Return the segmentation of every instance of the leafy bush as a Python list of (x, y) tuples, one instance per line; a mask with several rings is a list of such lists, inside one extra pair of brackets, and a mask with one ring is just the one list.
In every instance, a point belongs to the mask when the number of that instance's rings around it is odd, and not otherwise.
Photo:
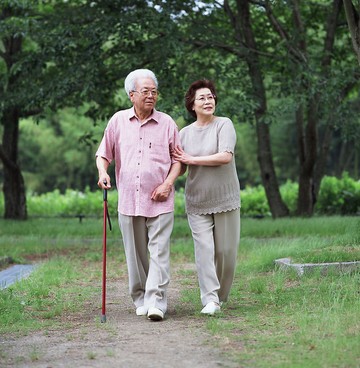
[[(67, 190), (63, 196), (58, 190), (39, 195), (28, 195), (27, 202), (28, 211), (30, 216), (77, 216), (81, 215), (92, 216), (102, 216), (103, 212), (103, 194), (100, 190), (93, 192), (86, 188), (85, 193), (73, 190)], [(117, 192), (113, 190), (107, 192), (108, 205), (109, 211), (112, 216), (116, 216), (117, 210)]]
[[(58, 190), (39, 195), (28, 193), (27, 198), (27, 203), (29, 216), (96, 216), (101, 217), (103, 213), (103, 192), (98, 190), (92, 193), (88, 187), (85, 192), (81, 192), (73, 190), (68, 190), (63, 194)], [(360, 182), (349, 177), (347, 173), (340, 178), (326, 176), (322, 181), (318, 199), (315, 209), (315, 214), (326, 215), (355, 215), (360, 213)], [(241, 191), (241, 199), (242, 205), (241, 212), (243, 216), (257, 217), (260, 216), (271, 216), (270, 210), (266, 197), (264, 189), (262, 185), (254, 187), (247, 187)], [(298, 184), (288, 181), (280, 187), (282, 197), (289, 209), (291, 214), (294, 214), (296, 210), (298, 193)], [(175, 195), (175, 215), (182, 216), (185, 214), (185, 206), (184, 189), (180, 188)], [(108, 193), (108, 203), (109, 211), (112, 217), (117, 217), (117, 190), (110, 190)], [(0, 195), (0, 211), (4, 212), (4, 198)]]
[(269, 216), (271, 215), (268, 203), (266, 197), (264, 188), (261, 186), (254, 187), (247, 187), (241, 191), (241, 211), (242, 215), (251, 216)]
[(344, 173), (341, 179), (334, 177), (325, 176), (322, 181), (318, 199), (315, 210), (320, 214), (329, 214), (352, 215), (360, 213), (360, 181), (356, 181), (349, 177), (348, 173)]
[(298, 192), (298, 183), (291, 182), (289, 179), (285, 184), (283, 184), (280, 188), (281, 195), (283, 200), (288, 207), (291, 214), (295, 213), (297, 208)]
[[(264, 188), (262, 185), (255, 187), (247, 187), (241, 191), (241, 200), (242, 204), (241, 211), (242, 215), (253, 217), (262, 216), (271, 216), (270, 209), (267, 200)], [(290, 213), (294, 213), (296, 211), (298, 191), (298, 184), (288, 181), (280, 187), (280, 191), (283, 199), (290, 211)]]

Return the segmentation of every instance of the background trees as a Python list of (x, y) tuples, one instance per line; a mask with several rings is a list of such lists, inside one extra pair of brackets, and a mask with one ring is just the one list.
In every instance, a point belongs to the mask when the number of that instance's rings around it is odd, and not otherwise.
[(27, 219), (25, 187), (18, 155), (19, 125), (20, 119), (32, 116), (38, 117), (47, 116), (63, 106), (78, 104), (92, 96), (88, 91), (94, 92), (94, 73), (99, 76), (102, 64), (97, 62), (102, 51), (103, 40), (99, 37), (93, 37), (94, 33), (86, 33), (89, 25), (76, 3), (68, 4), (60, 2), (54, 6), (38, 1), (10, 1), (2, 1), (0, 12), (1, 58), (0, 66), (1, 94), (0, 114), (2, 129), (2, 143), (0, 147), (0, 157), (4, 168), (3, 183), (3, 189), (5, 201), (5, 218)]
[[(323, 175), (326, 167), (333, 136), (336, 130), (346, 131), (346, 127), (354, 124), (359, 127), (358, 118), (353, 119), (345, 113), (357, 93), (359, 72), (352, 56), (348, 51), (348, 33), (344, 26), (344, 15), (342, 11), (342, 1), (338, 0), (313, 3), (305, 3), (297, 1), (239, 1), (224, 1), (223, 8), (228, 20), (221, 16), (220, 9), (201, 15), (208, 18), (205, 28), (197, 34), (188, 32), (194, 43), (234, 55), (239, 63), (244, 63), (248, 66), (247, 76), (252, 88), (248, 92), (248, 97), (253, 103), (252, 116), (255, 120), (258, 147), (257, 154), (262, 178), (273, 217), (284, 216), (287, 212), (278, 190), (278, 181), (273, 158), (270, 125), (285, 116), (293, 122), (293, 133), (297, 148), (295, 160), (298, 166), (299, 195), (298, 200), (298, 215), (312, 215)], [(207, 24), (220, 23), (222, 32), (206, 32)], [(199, 43), (199, 34), (206, 35)], [(274, 105), (268, 106), (271, 98)]]
[[(299, 182), (298, 211), (299, 215), (312, 215), (323, 174), (340, 174), (345, 170), (357, 176), (359, 164), (359, 73), (346, 24), (345, 13), (340, 0), (311, 2), (285, 1), (164, 1), (80, 1), (64, 2), (60, 1), (4, 1), (1, 6), (0, 31), (1, 42), (0, 65), (0, 89), (3, 96), (0, 105), (1, 130), (3, 137), (0, 153), (3, 170), (3, 186), (5, 201), (5, 218), (26, 218), (25, 185), (21, 174), (24, 169), (28, 189), (43, 191), (69, 187), (82, 189), (87, 185), (91, 187), (96, 179), (92, 162), (94, 147), (101, 136), (104, 125), (114, 111), (130, 106), (123, 91), (123, 79), (132, 68), (145, 67), (152, 68), (159, 77), (161, 93), (158, 107), (172, 115), (181, 127), (191, 120), (183, 109), (183, 95), (188, 85), (195, 79), (206, 77), (216, 81), (219, 97), (218, 114), (232, 117), (239, 134), (237, 165), (242, 185), (263, 182), (273, 217), (288, 215), (279, 191), (279, 184), (290, 178)], [(21, 119), (34, 115), (42, 131), (33, 139), (30, 121), (20, 126), (21, 136), (19, 142), (19, 124)], [(85, 116), (91, 117), (101, 128), (93, 130), (93, 124)]]

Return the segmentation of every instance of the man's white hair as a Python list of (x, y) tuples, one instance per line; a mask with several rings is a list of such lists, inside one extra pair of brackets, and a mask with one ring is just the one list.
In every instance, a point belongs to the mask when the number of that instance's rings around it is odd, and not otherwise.
[(155, 75), (151, 70), (147, 69), (137, 69), (129, 73), (125, 80), (124, 84), (125, 90), (128, 96), (130, 92), (135, 90), (136, 88), (136, 83), (138, 79), (147, 78), (151, 78), (154, 82), (156, 86), (157, 89), (158, 87), (158, 83), (157, 79)]

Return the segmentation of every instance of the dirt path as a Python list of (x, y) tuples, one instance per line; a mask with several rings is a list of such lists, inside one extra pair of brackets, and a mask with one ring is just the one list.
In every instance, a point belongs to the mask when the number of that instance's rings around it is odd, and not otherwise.
[(8, 367), (55, 368), (60, 367), (73, 368), (97, 367), (116, 368), (141, 368), (164, 367), (179, 368), (189, 367), (193, 368), (238, 367), (226, 355), (217, 348), (217, 342), (206, 330), (205, 325), (210, 317), (199, 316), (199, 312), (180, 302), (181, 278), (181, 273), (173, 269), (171, 283), (169, 289), (169, 310), (165, 320), (158, 322), (152, 322), (143, 317), (136, 316), (128, 292), (126, 279), (107, 282), (107, 323), (99, 324), (100, 312), (97, 300), (86, 306), (82, 314), (77, 316), (72, 314), (64, 318), (64, 329), (60, 330), (35, 332), (23, 337), (3, 340), (0, 336), (0, 367)]

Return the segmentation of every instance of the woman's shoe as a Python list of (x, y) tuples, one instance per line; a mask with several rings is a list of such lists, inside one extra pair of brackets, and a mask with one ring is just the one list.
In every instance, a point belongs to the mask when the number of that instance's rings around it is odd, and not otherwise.
[(147, 308), (144, 306), (139, 306), (141, 307), (137, 307), (136, 310), (136, 315), (139, 316), (146, 316), (148, 312)]
[(153, 307), (148, 310), (148, 315), (147, 313), (148, 319), (149, 319), (153, 321), (159, 321), (163, 320), (164, 316), (164, 314), (160, 309)]
[(221, 309), (219, 304), (215, 302), (209, 302), (201, 311), (202, 314), (214, 315), (216, 313), (220, 311), (220, 309)]

